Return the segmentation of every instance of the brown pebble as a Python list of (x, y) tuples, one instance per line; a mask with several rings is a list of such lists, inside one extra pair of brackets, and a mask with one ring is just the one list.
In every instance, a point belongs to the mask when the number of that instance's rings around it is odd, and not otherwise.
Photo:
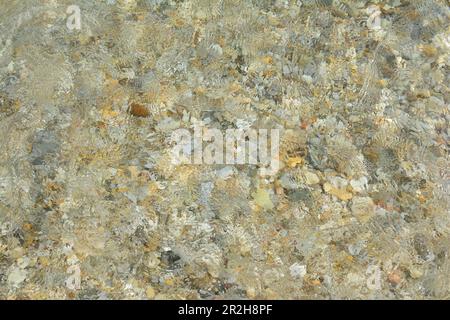
[(394, 270), (388, 275), (388, 279), (390, 283), (394, 285), (398, 285), (401, 281), (402, 279), (401, 274), (399, 270)]
[(137, 117), (148, 117), (150, 114), (149, 110), (142, 104), (141, 104), (134, 102), (130, 104), (129, 111), (132, 115), (133, 115)]

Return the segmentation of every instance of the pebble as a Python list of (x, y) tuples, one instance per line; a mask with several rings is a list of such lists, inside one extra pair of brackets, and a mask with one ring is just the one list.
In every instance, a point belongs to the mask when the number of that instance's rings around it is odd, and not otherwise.
[(146, 290), (146, 297), (149, 299), (154, 299), (156, 295), (156, 293), (153, 287), (148, 287)]
[(311, 185), (318, 184), (320, 181), (319, 177), (314, 173), (308, 171), (304, 173), (305, 181), (306, 184)]
[(129, 111), (133, 116), (138, 117), (144, 117), (142, 118), (148, 117), (150, 116), (150, 112), (146, 106), (142, 104), (134, 102), (133, 101), (129, 107)]
[(367, 178), (363, 176), (358, 179), (354, 179), (350, 180), (350, 184), (353, 190), (357, 193), (362, 193), (366, 191), (368, 187), (368, 182)]
[(9, 273), (7, 280), (9, 285), (16, 287), (18, 286), (26, 279), (27, 275), (27, 271), (23, 269), (16, 267)]
[(375, 211), (375, 206), (373, 200), (369, 197), (361, 197), (357, 196), (352, 199), (351, 208), (352, 212), (355, 216), (360, 222), (366, 222), (374, 215)]
[(306, 266), (298, 263), (295, 263), (291, 265), (289, 269), (290, 271), (291, 276), (294, 278), (302, 278), (306, 275), (307, 271)]
[(343, 201), (347, 201), (353, 198), (353, 194), (344, 189), (337, 188), (330, 184), (331, 183), (326, 182), (325, 184), (324, 182), (323, 188), (325, 192), (337, 197), (339, 199)]
[(396, 285), (400, 284), (400, 283), (402, 280), (402, 275), (400, 271), (396, 269), (397, 270), (392, 271), (388, 276), (388, 280), (391, 284)]
[(260, 188), (259, 187), (254, 195), (254, 200), (256, 204), (264, 209), (269, 210), (273, 209), (274, 208), (274, 204), (273, 204), (269, 194), (267, 190)]

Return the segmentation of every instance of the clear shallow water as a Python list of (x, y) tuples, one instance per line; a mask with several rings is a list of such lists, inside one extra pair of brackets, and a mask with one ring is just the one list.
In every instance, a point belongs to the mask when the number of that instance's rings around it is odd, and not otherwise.
[[(0, 1), (0, 297), (44, 299), (153, 298), (399, 298), (447, 298), (449, 293), (448, 141), (449, 13), (444, 1), (385, 2), (371, 8), (365, 1), (129, 1)], [(273, 176), (261, 177), (255, 165), (174, 165), (170, 158), (170, 133), (177, 128), (191, 129), (198, 124), (223, 131), (248, 125), (254, 128), (279, 128), (281, 169)], [(80, 7), (80, 30), (68, 28), (68, 6)]]

